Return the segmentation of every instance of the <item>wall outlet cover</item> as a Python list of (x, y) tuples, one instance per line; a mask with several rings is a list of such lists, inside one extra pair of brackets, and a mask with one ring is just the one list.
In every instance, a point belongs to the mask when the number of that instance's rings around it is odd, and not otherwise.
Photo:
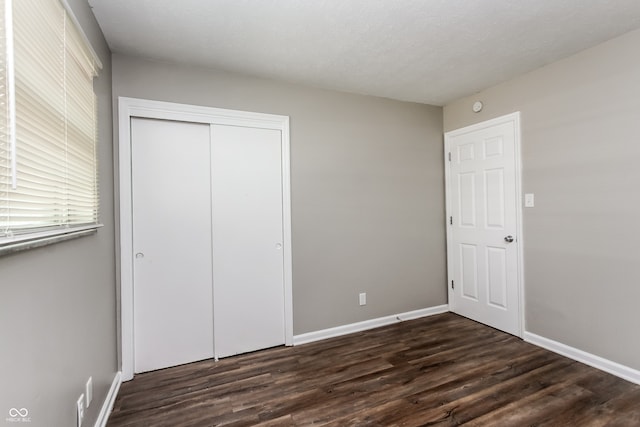
[(359, 296), (359, 305), (362, 306), (366, 305), (366, 293), (360, 293)]
[(82, 425), (83, 420), (85, 411), (85, 397), (84, 393), (82, 394), (81, 394), (77, 401), (77, 427), (81, 427)]
[(93, 388), (92, 377), (89, 377), (89, 378), (86, 383), (85, 388), (85, 407), (88, 408), (93, 398)]

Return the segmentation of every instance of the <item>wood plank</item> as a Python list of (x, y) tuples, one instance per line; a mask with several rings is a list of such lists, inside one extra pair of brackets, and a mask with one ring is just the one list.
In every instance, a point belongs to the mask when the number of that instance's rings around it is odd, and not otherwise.
[(518, 338), (453, 314), (447, 313), (290, 348), (280, 347), (216, 361), (209, 360), (138, 375), (133, 380), (122, 385), (107, 427), (152, 426), (156, 427), (237, 426), (396, 426), (450, 425), (623, 426), (640, 425), (640, 387), (616, 377), (524, 342)]

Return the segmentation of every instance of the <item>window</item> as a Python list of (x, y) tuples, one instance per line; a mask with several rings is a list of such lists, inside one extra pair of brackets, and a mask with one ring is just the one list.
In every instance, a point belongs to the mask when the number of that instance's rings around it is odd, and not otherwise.
[(93, 79), (102, 66), (63, 0), (0, 0), (1, 7), (0, 30), (0, 247), (44, 237), (75, 232), (98, 226), (98, 192), (96, 146), (96, 99), (93, 89)]

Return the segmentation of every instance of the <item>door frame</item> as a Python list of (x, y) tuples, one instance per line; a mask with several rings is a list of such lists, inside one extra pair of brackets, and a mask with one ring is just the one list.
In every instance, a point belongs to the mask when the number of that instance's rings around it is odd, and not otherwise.
[(447, 285), (449, 306), (452, 313), (455, 309), (455, 294), (450, 285), (453, 278), (453, 237), (452, 226), (449, 221), (449, 217), (453, 215), (451, 205), (451, 178), (450, 174), (451, 166), (449, 158), (451, 138), (498, 125), (512, 122), (514, 127), (514, 140), (516, 203), (516, 229), (517, 237), (515, 242), (516, 246), (517, 280), (516, 289), (518, 293), (518, 337), (523, 337), (525, 323), (524, 302), (524, 288), (523, 239), (522, 184), (521, 133), (520, 124), (520, 111), (450, 131), (445, 133), (444, 144), (445, 186), (446, 216), (447, 272)]
[(289, 116), (284, 116), (224, 109), (134, 98), (118, 97), (119, 148), (116, 177), (119, 176), (119, 238), (120, 284), (118, 288), (119, 309), (119, 362), (123, 380), (131, 380), (134, 374), (134, 355), (133, 252), (132, 182), (131, 143), (131, 117), (198, 123), (226, 125), (281, 130), (282, 147), (283, 240), (284, 274), (284, 306), (285, 346), (293, 345), (292, 255), (291, 236), (290, 151)]

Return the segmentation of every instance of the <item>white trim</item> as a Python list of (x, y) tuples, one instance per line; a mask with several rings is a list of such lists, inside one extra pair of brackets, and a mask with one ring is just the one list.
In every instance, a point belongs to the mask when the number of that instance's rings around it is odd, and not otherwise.
[(518, 336), (523, 337), (525, 324), (524, 283), (524, 265), (523, 252), (524, 244), (522, 198), (522, 170), (521, 147), (520, 111), (509, 114), (458, 129), (445, 133), (444, 149), (445, 179), (445, 193), (446, 213), (445, 217), (447, 253), (447, 281), (448, 299), (451, 311), (455, 313), (455, 303), (454, 294), (450, 285), (451, 281), (454, 276), (451, 263), (453, 246), (451, 230), (452, 226), (449, 222), (449, 217), (453, 215), (451, 211), (450, 166), (449, 156), (450, 150), (450, 137), (457, 136), (494, 126), (510, 122), (514, 123), (514, 144), (516, 191), (516, 232), (518, 281), (517, 285), (519, 318), (518, 323)]
[(113, 409), (114, 404), (120, 387), (122, 382), (122, 377), (121, 372), (117, 372), (113, 380), (110, 388), (104, 401), (96, 421), (94, 425), (96, 427), (106, 427), (109, 417)]
[(524, 260), (524, 244), (525, 240), (523, 224), (522, 168), (522, 154), (521, 150), (522, 146), (521, 133), (520, 112), (514, 113), (514, 129), (516, 142), (515, 145), (515, 164), (516, 186), (516, 215), (517, 239), (518, 246), (517, 249), (518, 276), (519, 284), (518, 288), (519, 296), (519, 311), (520, 315), (519, 328), (519, 336), (523, 337), (525, 330), (525, 278), (524, 271), (525, 267)]
[(445, 305), (436, 306), (407, 312), (368, 320), (340, 326), (312, 332), (297, 335), (293, 337), (293, 345), (299, 345), (358, 332), (367, 330), (400, 322), (438, 314), (449, 312), (449, 307), (446, 303)]
[(452, 236), (450, 220), (451, 210), (450, 184), (451, 180), (450, 175), (450, 160), (449, 162), (450, 151), (449, 142), (445, 132), (444, 145), (444, 161), (445, 183), (445, 216), (446, 244), (447, 266), (447, 278), (446, 285), (448, 301), (450, 311), (455, 312), (455, 301), (453, 291), (450, 285), (452, 278), (454, 275), (452, 262), (448, 261), (453, 259), (452, 257)]
[(547, 338), (525, 331), (524, 336), (525, 341), (585, 364), (616, 376), (636, 384), (640, 384), (640, 371), (632, 368), (592, 354)]
[(283, 243), (285, 294), (284, 292), (285, 316), (285, 345), (289, 346), (293, 346), (293, 294), (292, 273), (293, 269), (292, 264), (292, 223), (291, 208), (290, 161), (290, 148), (289, 117), (285, 117), (282, 126), (282, 158), (283, 180), (282, 184), (283, 194)]
[(293, 345), (292, 253), (291, 248), (290, 151), (289, 117), (285, 116), (232, 110), (123, 97), (119, 97), (119, 158), (116, 167), (119, 171), (120, 217), (120, 313), (121, 337), (120, 356), (123, 381), (132, 380), (134, 371), (133, 300), (133, 271), (131, 161), (131, 142), (130, 123), (131, 117), (138, 117), (199, 123), (229, 125), (279, 130), (282, 132), (283, 214), (284, 234), (283, 238), (284, 272), (285, 345)]

